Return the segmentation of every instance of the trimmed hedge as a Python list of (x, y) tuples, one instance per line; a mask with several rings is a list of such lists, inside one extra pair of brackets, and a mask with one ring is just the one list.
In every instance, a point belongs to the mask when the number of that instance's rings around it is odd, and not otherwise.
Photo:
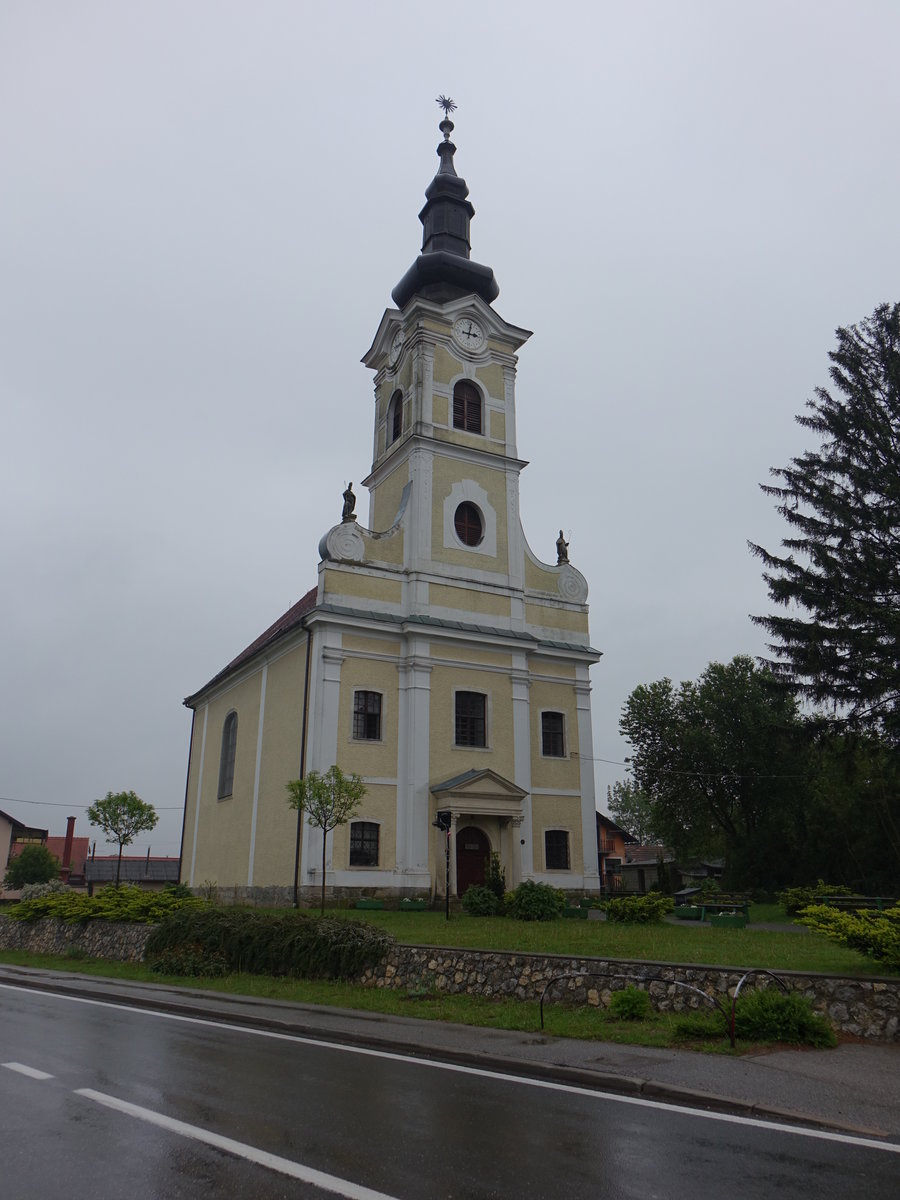
[(80, 923), (97, 920), (146, 924), (156, 924), (175, 911), (187, 908), (194, 909), (204, 906), (205, 902), (192, 895), (179, 885), (156, 892), (146, 891), (134, 885), (107, 886), (93, 897), (69, 889), (23, 900), (9, 909), (8, 914), (12, 919), (30, 921), (42, 918), (55, 918), (71, 923)]
[(263, 975), (342, 979), (357, 977), (366, 967), (377, 965), (394, 943), (394, 938), (386, 932), (359, 921), (315, 916), (305, 912), (271, 913), (239, 908), (196, 908), (172, 912), (153, 932), (147, 942), (146, 957), (152, 968), (171, 973), (179, 961), (214, 966), (214, 973), (241, 972)]
[(672, 898), (658, 893), (647, 893), (649, 894), (611, 898), (605, 901), (603, 906), (606, 911), (608, 920), (615, 922), (648, 924), (661, 922), (663, 917), (674, 909), (674, 902)]

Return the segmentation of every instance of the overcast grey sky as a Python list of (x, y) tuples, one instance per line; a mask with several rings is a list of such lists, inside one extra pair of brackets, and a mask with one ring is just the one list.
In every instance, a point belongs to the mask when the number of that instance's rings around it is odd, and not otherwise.
[(899, 6), (895, 0), (598, 2), (315, 3), (281, 0), (0, 0), (0, 563), (0, 797), (4, 811), (60, 834), (71, 811), (88, 834), (84, 807), (108, 790), (134, 789), (161, 812), (153, 853), (178, 853), (190, 719), (182, 702), (315, 582), (318, 538), (339, 518), (343, 485), (368, 473), (372, 440), (372, 375), (360, 365), (392, 290), (421, 247), (418, 211), (436, 166), (440, 91), (456, 99), (457, 166), (471, 188), (473, 257), (495, 269), (502, 317), (535, 332), (520, 356), (517, 400), (523, 524), (533, 550), (550, 562), (560, 526), (590, 587), (592, 641), (605, 655), (593, 672), (595, 756), (599, 795), (624, 772), (617, 714), (634, 686), (660, 677), (695, 678), (711, 660), (764, 649), (747, 615), (769, 606), (748, 538), (774, 548), (786, 530), (757, 484), (808, 444), (794, 417), (826, 376), (833, 331), (900, 297)]

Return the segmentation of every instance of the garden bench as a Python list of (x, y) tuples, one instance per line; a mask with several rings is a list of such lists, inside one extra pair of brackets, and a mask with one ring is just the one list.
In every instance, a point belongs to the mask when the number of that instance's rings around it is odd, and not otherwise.
[(896, 898), (876, 896), (867, 897), (835, 896), (814, 896), (814, 903), (836, 908), (844, 911), (871, 910), (883, 911), (884, 909), (893, 907), (897, 902)]

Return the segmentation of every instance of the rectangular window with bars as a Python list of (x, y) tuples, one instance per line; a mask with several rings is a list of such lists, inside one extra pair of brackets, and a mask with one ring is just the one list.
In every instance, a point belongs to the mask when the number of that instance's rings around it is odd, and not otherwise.
[(543, 757), (565, 757), (564, 720), (564, 713), (545, 711), (541, 715), (542, 753)]
[(382, 695), (378, 692), (358, 690), (354, 694), (353, 725), (353, 739), (358, 740), (381, 740)]
[(373, 822), (358, 821), (351, 823), (350, 832), (349, 866), (360, 866), (377, 867), (379, 855), (379, 825)]
[(455, 695), (455, 742), (456, 746), (486, 747), (486, 697), (483, 693), (460, 691)]
[(545, 830), (545, 861), (547, 870), (570, 870), (569, 842), (569, 834), (567, 830)]

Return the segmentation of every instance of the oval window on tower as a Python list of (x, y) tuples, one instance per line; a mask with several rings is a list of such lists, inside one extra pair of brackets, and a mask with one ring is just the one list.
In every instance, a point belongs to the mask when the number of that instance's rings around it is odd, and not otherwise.
[(480, 544), (484, 535), (484, 527), (481, 513), (475, 505), (469, 502), (464, 502), (458, 506), (454, 518), (454, 525), (457, 536), (466, 546), (476, 546)]

